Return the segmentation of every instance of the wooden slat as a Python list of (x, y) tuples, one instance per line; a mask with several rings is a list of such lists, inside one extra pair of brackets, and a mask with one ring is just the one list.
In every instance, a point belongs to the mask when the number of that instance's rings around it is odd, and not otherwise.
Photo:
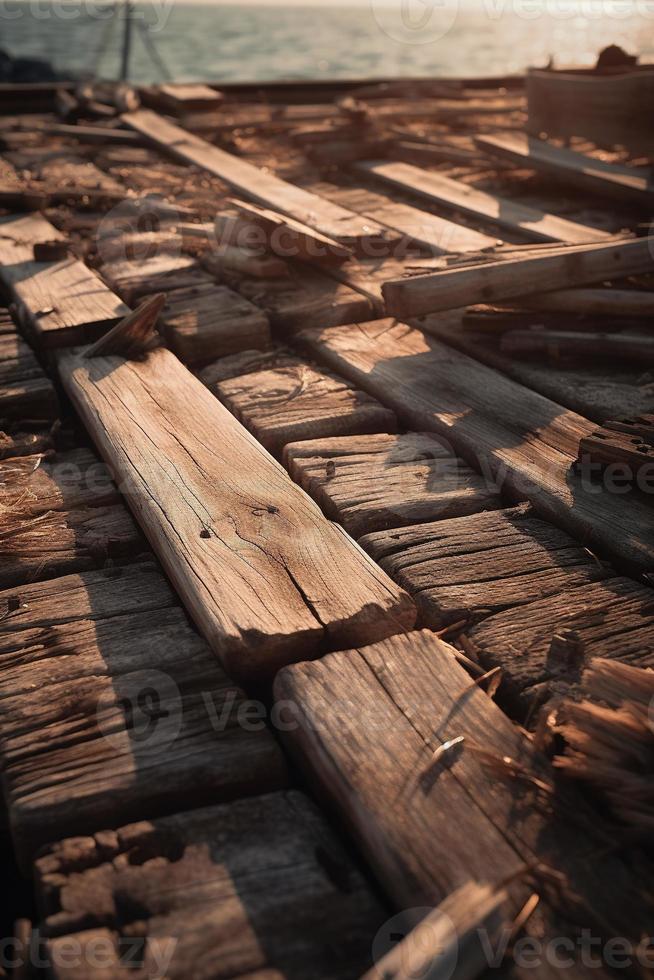
[(530, 241), (557, 241), (577, 244), (601, 241), (607, 237), (605, 232), (545, 212), (533, 207), (486, 192), (438, 173), (423, 170), (410, 164), (383, 161), (355, 164), (354, 169), (359, 173), (375, 177), (403, 191), (411, 193), (432, 203), (442, 205), (475, 218), (487, 220), (500, 227), (524, 234)]
[(456, 517), (499, 505), (499, 496), (487, 487), (482, 479), (431, 433), (408, 433), (401, 435), (358, 435), (290, 443), (284, 450), (284, 461), (293, 479), (312, 495), (327, 515), (342, 524), (355, 538), (383, 528), (396, 528), (425, 521)]
[(265, 233), (266, 244), (274, 253), (283, 257), (323, 263), (340, 262), (352, 254), (350, 250), (336, 241), (313, 230), (309, 226), (269, 209), (262, 209), (243, 201), (233, 199), (231, 202), (245, 220), (253, 227)]
[(270, 341), (270, 330), (267, 316), (252, 303), (227, 286), (207, 285), (168, 292), (161, 318), (168, 344), (183, 361), (192, 364), (205, 363), (210, 360), (244, 350), (266, 346)]
[[(595, 431), (580, 440), (578, 459), (580, 466), (585, 466), (588, 462), (597, 464), (602, 467), (618, 467), (626, 481), (636, 482), (639, 478), (644, 487), (643, 480), (651, 480), (654, 487), (654, 427), (649, 426), (649, 433), (643, 436), (639, 433), (606, 427)], [(638, 427), (632, 425), (632, 430)]]
[(38, 362), (31, 348), (18, 336), (12, 321), (9, 319), (0, 329), (0, 419), (38, 420), (47, 421), (54, 419), (58, 409), (56, 394), (53, 386)]
[(646, 290), (610, 288), (580, 288), (556, 291), (521, 298), (520, 304), (532, 310), (594, 315), (637, 317), (651, 317), (654, 312), (654, 292)]
[(103, 566), (111, 567), (115, 562), (122, 562), (138, 553), (147, 551), (146, 543), (124, 505), (110, 507), (96, 507), (65, 512), (54, 511), (41, 517), (15, 521), (8, 531), (0, 522), (0, 588), (20, 586), (25, 583)]
[(52, 262), (34, 262), (33, 246), (40, 242), (62, 239), (60, 233), (45, 219), (36, 215), (0, 217), (0, 277), (11, 292), (38, 344), (48, 348), (83, 342), (103, 333), (129, 311), (102, 281), (81, 262), (73, 258)]
[(606, 162), (538, 139), (521, 132), (511, 132), (475, 137), (475, 143), (481, 149), (493, 155), (510, 161), (521, 167), (532, 169), (558, 179), (565, 183), (589, 192), (607, 196), (612, 200), (624, 201), (650, 208), (654, 203), (654, 186), (646, 173), (634, 167)]
[[(72, 834), (87, 834), (129, 821), (177, 811), (182, 799), (186, 806), (199, 806), (285, 785), (286, 772), (279, 748), (265, 729), (248, 730), (237, 723), (237, 714), (245, 695), (228, 680), (208, 647), (190, 626), (180, 607), (70, 622), (9, 633), (0, 640), (3, 683), (0, 710), (3, 735), (0, 752), (10, 823), (19, 859), (24, 867), (41, 844)], [(112, 589), (111, 577), (106, 578), (106, 589)]]
[(164, 249), (149, 257), (145, 256), (138, 259), (123, 258), (111, 259), (103, 263), (101, 273), (105, 281), (128, 303), (133, 306), (140, 300), (154, 293), (186, 288), (202, 287), (206, 285), (215, 285), (215, 278), (211, 273), (200, 266), (197, 260), (174, 249), (170, 253)]
[[(294, 705), (294, 724), (285, 737), (323, 792), (345, 820), (394, 904), (401, 909), (434, 904), (471, 879), (495, 885), (508, 882), (512, 903), (521, 904), (525, 891), (519, 880), (527, 865), (541, 864), (565, 876), (556, 903), (569, 910), (577, 927), (589, 927), (601, 919), (610, 935), (637, 935), (644, 916), (632, 872), (606, 848), (600, 820), (585, 819), (583, 799), (561, 785), (551, 791), (544, 806), (531, 778), (552, 786), (553, 770), (455, 660), (454, 651), (428, 632), (393, 638), (366, 648), (331, 654), (320, 662), (300, 664), (281, 672), (275, 682), (276, 697)], [(536, 916), (526, 923), (527, 933), (538, 935), (546, 944), (548, 935), (567, 935), (571, 925), (553, 921), (545, 900)], [(537, 975), (561, 974), (543, 958)], [(570, 886), (580, 898), (573, 910), (565, 894)], [(579, 853), (579, 820), (584, 827), (586, 850)], [(588, 855), (599, 849), (608, 862), (591, 860)], [(585, 976), (584, 966), (576, 959), (573, 975)], [(546, 898), (547, 885), (534, 886)], [(446, 742), (463, 739), (447, 750)], [(486, 768), (483, 757), (495, 761)]]
[[(484, 620), (470, 631), (469, 636), (483, 664), (489, 667), (501, 665), (504, 677), (502, 688), (504, 699), (522, 715), (553, 693), (559, 693), (578, 681), (584, 666), (594, 657), (604, 657), (641, 667), (654, 668), (654, 590), (625, 578), (613, 578), (607, 581), (595, 583), (499, 613)], [(555, 638), (562, 635), (568, 638), (569, 652), (565, 652)]]
[[(184, 980), (203, 971), (225, 980), (311, 978), (315, 980), (356, 980), (371, 964), (371, 943), (386, 915), (361, 873), (315, 807), (299, 792), (272, 794), (123, 827), (112, 833), (56, 844), (36, 862), (37, 886), (44, 916), (43, 929), (48, 938), (46, 955), (57, 963), (57, 980), (82, 980), (91, 951), (101, 945), (106, 954), (106, 975), (117, 978), (154, 971), (158, 952), (162, 956), (158, 973), (172, 980)], [(139, 907), (139, 944), (130, 970), (122, 909)], [(62, 954), (73, 942), (82, 950), (78, 966)]]
[(244, 160), (230, 154), (185, 131), (152, 112), (142, 110), (122, 116), (129, 127), (136, 130), (161, 147), (186, 162), (201, 167), (223, 180), (234, 189), (264, 206), (286, 214), (328, 236), (346, 244), (360, 245), (369, 240), (387, 240), (392, 237), (383, 228), (298, 187), (292, 185)]
[(491, 511), (454, 519), (380, 531), (364, 536), (359, 543), (416, 601), (423, 624), (437, 630), (444, 626), (465, 621), (469, 624), (493, 613), (567, 591), (611, 575), (610, 568), (602, 564), (564, 532), (536, 518), (527, 505), (510, 509)]
[(399, 419), (414, 429), (434, 431), (448, 439), (454, 450), (501, 489), (530, 500), (541, 515), (569, 531), (585, 545), (603, 552), (631, 570), (648, 571), (654, 566), (654, 510), (636, 494), (612, 493), (608, 484), (590, 484), (570, 469), (577, 456), (579, 440), (595, 428), (592, 423), (415, 329), (389, 319), (320, 331), (304, 331), (300, 338), (319, 358), (397, 411)]
[(574, 248), (566, 252), (479, 264), (469, 268), (455, 268), (409, 279), (398, 279), (385, 283), (382, 290), (388, 313), (400, 317), (414, 317), (441, 310), (458, 308), (470, 303), (499, 301), (539, 290), (558, 289), (577, 284), (592, 283), (634, 274), (642, 274), (654, 271), (654, 239), (649, 237)]
[(0, 517), (2, 521), (36, 517), (49, 511), (65, 511), (82, 508), (112, 505), (119, 501), (119, 494), (106, 466), (93, 452), (85, 449), (76, 449), (45, 458), (41, 455), (25, 456), (7, 459), (0, 464)]
[(515, 356), (546, 358), (555, 361), (569, 357), (584, 361), (604, 360), (629, 362), (645, 366), (654, 365), (654, 336), (634, 333), (607, 333), (603, 332), (541, 329), (518, 329), (505, 332), (501, 338), (500, 347), (503, 352)]
[(29, 456), (43, 453), (52, 449), (52, 442), (50, 436), (47, 432), (32, 432), (24, 431), (12, 427), (9, 432), (0, 430), (0, 461), (12, 457)]
[[(283, 355), (275, 365), (256, 371), (250, 362), (246, 373), (212, 383), (209, 388), (270, 453), (279, 457), (286, 443), (329, 436), (396, 431), (397, 423), (394, 413), (369, 395), (331, 372), (319, 369), (306, 360), (292, 355)], [(205, 374), (210, 377), (211, 365)], [(269, 357), (264, 353), (264, 363)]]
[(81, 354), (65, 354), (59, 363), (62, 381), (105, 458), (109, 461), (136, 517), (197, 624), (232, 676), (261, 676), (294, 659), (314, 655), (322, 645), (341, 646), (355, 636), (385, 635), (411, 627), (416, 613), (409, 599), (359, 551), (340, 529), (326, 521), (315, 504), (291, 482), (284, 471), (218, 401), (168, 350), (158, 349), (139, 362), (128, 362), (119, 357), (85, 359)]

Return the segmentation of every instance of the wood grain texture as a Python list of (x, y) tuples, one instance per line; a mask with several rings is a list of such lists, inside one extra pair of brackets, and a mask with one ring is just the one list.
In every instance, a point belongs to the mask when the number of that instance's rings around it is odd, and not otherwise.
[(600, 241), (608, 236), (598, 230), (479, 189), (435, 172), (431, 172), (406, 163), (380, 161), (355, 164), (354, 168), (358, 174), (374, 177), (398, 189), (423, 198), (431, 203), (445, 206), (469, 216), (489, 221), (502, 228), (521, 233), (530, 241), (556, 241), (578, 244)]
[(227, 279), (232, 287), (265, 311), (269, 318), (271, 326), (281, 333), (294, 333), (310, 324), (318, 327), (338, 325), (362, 318), (366, 319), (373, 315), (373, 305), (369, 299), (346, 284), (336, 281), (321, 270), (303, 266), (294, 271), (290, 280), (267, 281), (233, 276)]
[(283, 180), (244, 160), (230, 154), (183, 130), (154, 113), (147, 111), (138, 111), (122, 116), (127, 125), (184, 161), (203, 168), (226, 182), (229, 186), (262, 205), (290, 216), (327, 236), (347, 244), (356, 244), (370, 240), (386, 240), (391, 237), (382, 227)]
[(87, 360), (75, 353), (62, 356), (59, 368), (64, 385), (103, 454), (110, 463), (139, 523), (197, 624), (232, 676), (260, 677), (297, 658), (316, 655), (323, 647), (343, 646), (355, 636), (385, 635), (412, 627), (416, 612), (411, 602), (338, 527), (327, 521), (309, 497), (292, 483), (284, 471), (218, 401), (170, 352), (160, 348), (138, 364), (116, 357)]
[(0, 592), (0, 636), (5, 638), (22, 630), (42, 629), (78, 620), (108, 619), (113, 616), (165, 608), (177, 605), (178, 601), (163, 575), (152, 562), (141, 561), (126, 565), (62, 576), (38, 582), (27, 583), (17, 589), (11, 587)]
[(216, 382), (209, 388), (270, 453), (279, 456), (286, 444), (297, 440), (369, 432), (395, 432), (397, 425), (395, 414), (366, 393), (331, 372), (318, 368), (300, 357), (283, 355), (277, 366)]
[(564, 252), (497, 261), (466, 268), (456, 268), (438, 271), (428, 275), (395, 279), (384, 283), (382, 291), (388, 313), (404, 319), (442, 310), (454, 309), (472, 303), (500, 301), (528, 293), (601, 282), (613, 278), (654, 272), (654, 239), (649, 237), (576, 247)]
[[(357, 980), (370, 964), (372, 940), (386, 915), (346, 851), (312, 804), (298, 792), (272, 794), (118, 828), (117, 832), (57, 843), (37, 862), (37, 879), (49, 949), (54, 958), (70, 935), (90, 951), (95, 937), (105, 936), (117, 943), (124, 930), (125, 908), (139, 908), (145, 961), (141, 968), (121, 965), (117, 950), (103, 974), (107, 979), (151, 976), (157, 950), (171, 955), (165, 974), (171, 980), (186, 980), (191, 976), (210, 976), (226, 980), (256, 977), (265, 980)], [(54, 973), (58, 980), (82, 980), (84, 969), (62, 965)]]
[(54, 419), (58, 410), (57, 398), (54, 387), (38, 362), (34, 353), (25, 341), (19, 337), (8, 314), (0, 325), (0, 418), (7, 420), (23, 420), (27, 419), (45, 421)]
[[(585, 824), (583, 799), (561, 784), (545, 806), (537, 802), (530, 775), (552, 786), (553, 770), (456, 661), (453, 650), (430, 633), (420, 632), (392, 638), (366, 648), (331, 654), (320, 662), (297, 664), (280, 672), (275, 683), (276, 698), (294, 706), (294, 726), (285, 737), (316, 783), (344, 819), (393, 903), (401, 909), (434, 904), (471, 879), (495, 884), (509, 882), (514, 902), (524, 887), (510, 876), (526, 863), (538, 862), (562, 872), (584, 902), (570, 918), (579, 925), (589, 924), (598, 912), (614, 926), (629, 906), (636, 915), (639, 891), (628, 867), (607, 854), (611, 868), (579, 853), (579, 819)], [(553, 923), (544, 901), (542, 921), (529, 920), (526, 932), (565, 935), (571, 924)], [(603, 848), (601, 822), (588, 823), (587, 851)], [(510, 758), (525, 778), (517, 784), (503, 769), (501, 759)], [(463, 737), (456, 750), (441, 749), (447, 742)], [(639, 927), (628, 917), (621, 922), (630, 931)], [(538, 975), (550, 975), (544, 961)], [(585, 974), (578, 962), (574, 976)]]
[[(483, 663), (489, 666), (502, 665), (505, 680), (503, 691), (506, 701), (522, 714), (546, 695), (576, 682), (583, 668), (592, 657), (606, 657), (641, 667), (654, 667), (654, 590), (625, 578), (613, 578), (605, 582), (598, 582), (497, 614), (474, 626), (469, 635)], [(580, 642), (579, 651), (563, 661), (551, 649), (553, 637), (566, 630), (572, 631)]]
[(7, 459), (0, 464), (0, 519), (3, 523), (29, 517), (36, 517), (49, 511), (62, 511), (115, 504), (119, 501), (119, 493), (105, 464), (92, 451), (85, 449), (77, 449), (46, 456), (40, 454)]
[(294, 480), (313, 496), (327, 515), (340, 523), (355, 538), (373, 531), (460, 516), (499, 505), (499, 496), (485, 487), (484, 480), (458, 458), (431, 433), (408, 433), (401, 435), (358, 435), (291, 443), (284, 449), (284, 462)]
[(266, 346), (270, 341), (270, 330), (267, 316), (252, 303), (227, 286), (207, 285), (172, 291), (168, 294), (162, 316), (162, 322), (168, 343), (182, 360), (190, 364), (204, 363), (220, 357), (244, 350)]
[(645, 333), (576, 331), (543, 329), (516, 329), (505, 332), (501, 337), (500, 349), (511, 356), (542, 359), (555, 362), (568, 358), (584, 361), (608, 360), (612, 362), (625, 362), (645, 367), (654, 365), (654, 337)]
[(528, 505), (510, 509), (491, 511), (453, 519), (376, 532), (361, 538), (360, 544), (416, 600), (423, 624), (433, 629), (464, 621), (473, 622), (498, 611), (523, 605), (551, 595), (559, 595), (585, 584), (611, 576), (611, 570), (600, 563), (564, 532), (536, 518)]
[(136, 260), (124, 257), (105, 261), (100, 270), (103, 278), (126, 302), (133, 306), (140, 300), (153, 293), (207, 286), (216, 284), (214, 277), (199, 265), (196, 259), (188, 255), (162, 250), (153, 255)]
[(498, 335), (492, 336), (485, 330), (462, 328), (463, 310), (445, 314), (437, 314), (420, 319), (420, 324), (423, 330), (550, 399), (588, 418), (600, 423), (619, 416), (637, 415), (654, 410), (654, 386), (651, 379), (640, 370), (614, 364), (609, 372), (605, 366), (560, 363), (555, 366), (515, 359), (501, 352)]
[(0, 589), (25, 583), (125, 561), (138, 553), (147, 551), (147, 544), (124, 506), (95, 507), (64, 512), (54, 511), (39, 518), (15, 522), (9, 531), (0, 532)]
[(319, 331), (304, 331), (300, 338), (313, 354), (397, 411), (399, 420), (415, 429), (433, 431), (447, 439), (452, 448), (502, 492), (529, 500), (541, 515), (568, 531), (582, 543), (634, 571), (649, 571), (654, 565), (654, 512), (646, 495), (613, 491), (613, 487), (603, 481), (597, 482), (572, 471), (580, 439), (595, 428), (592, 423), (417, 330), (389, 319)]
[(647, 175), (635, 167), (607, 162), (548, 142), (520, 132), (510, 132), (475, 137), (475, 144), (487, 153), (510, 161), (521, 167), (531, 169), (557, 179), (566, 184), (591, 193), (607, 196), (612, 200), (622, 201), (650, 209), (654, 203), (654, 187)]
[(0, 637), (0, 661), (3, 673), (0, 756), (11, 828), (19, 857), (24, 866), (41, 844), (73, 834), (90, 833), (128, 821), (177, 811), (180, 803), (202, 805), (283, 786), (287, 777), (279, 748), (262, 724), (243, 726), (239, 721), (244, 694), (229, 681), (202, 639), (191, 628), (181, 607), (135, 612), (24, 629)]
[(34, 262), (33, 246), (39, 242), (59, 240), (63, 237), (45, 218), (36, 214), (19, 216), (11, 215), (0, 219), (0, 277), (18, 305), (20, 313), (38, 344), (48, 348), (83, 342), (108, 329), (129, 311), (102, 281), (79, 260), (68, 258), (54, 262)]

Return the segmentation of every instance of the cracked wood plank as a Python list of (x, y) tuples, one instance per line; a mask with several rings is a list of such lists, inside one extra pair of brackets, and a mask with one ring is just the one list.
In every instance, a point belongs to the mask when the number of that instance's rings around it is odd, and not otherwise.
[(377, 638), (410, 628), (416, 616), (412, 602), (337, 526), (327, 521), (314, 503), (227, 410), (168, 350), (158, 349), (137, 364), (118, 357), (84, 359), (83, 353), (65, 353), (60, 360), (60, 374), (66, 389), (119, 482), (139, 523), (202, 633), (232, 676), (259, 678), (296, 659), (319, 654), (322, 649), (351, 643), (353, 637)]
[(546, 212), (537, 208), (490, 193), (448, 177), (440, 173), (428, 171), (407, 163), (380, 161), (353, 164), (354, 170), (361, 175), (372, 176), (400, 190), (422, 198), (433, 204), (442, 205), (471, 217), (484, 220), (513, 232), (520, 232), (528, 241), (563, 242), (575, 245), (603, 241), (609, 236), (604, 232)]
[[(645, 920), (643, 897), (646, 875), (637, 881), (632, 866), (607, 848), (612, 834), (573, 788), (556, 781), (553, 768), (457, 663), (454, 650), (427, 631), (396, 636), (365, 648), (330, 654), (318, 662), (297, 664), (278, 673), (274, 692), (295, 720), (285, 735), (292, 750), (347, 825), (391, 900), (400, 909), (435, 905), (470, 879), (507, 886), (516, 909), (535, 888), (543, 897), (536, 916), (526, 923), (526, 933), (542, 937), (572, 935), (601, 918), (609, 935), (637, 935)], [(553, 894), (537, 872), (534, 887), (527, 886), (525, 864), (550, 868), (561, 875), (561, 891)], [(561, 974), (543, 960), (538, 977)], [(576, 959), (574, 976), (593, 975)], [(580, 826), (584, 828), (585, 853), (579, 851)], [(538, 785), (551, 787), (541, 798)], [(450, 750), (442, 747), (462, 737)]]
[(28, 328), (38, 345), (49, 349), (96, 339), (130, 311), (85, 264), (72, 257), (58, 261), (36, 262), (33, 255), (34, 244), (59, 240), (63, 237), (49, 221), (37, 214), (11, 215), (0, 218), (0, 277), (10, 291)]
[[(49, 954), (58, 964), (69, 940), (80, 942), (83, 953), (105, 938), (109, 949), (105, 980), (151, 977), (157, 953), (164, 954), (168, 980), (183, 980), (201, 974), (227, 980), (274, 980), (357, 980), (371, 965), (371, 942), (387, 914), (344, 848), (312, 803), (298, 792), (277, 793), (121, 827), (114, 831), (55, 844), (37, 862), (36, 873)], [(120, 938), (125, 936), (126, 910), (139, 910), (139, 938), (136, 961), (128, 966), (120, 961)], [(85, 955), (77, 967), (65, 961), (55, 971), (56, 980), (86, 980)]]
[(573, 471), (580, 439), (594, 431), (594, 424), (412, 327), (389, 319), (322, 330), (305, 330), (298, 339), (319, 359), (396, 410), (399, 420), (411, 428), (437, 432), (474, 468), (482, 472), (490, 484), (514, 498), (528, 499), (541, 516), (565, 529), (585, 545), (634, 572), (650, 571), (654, 565), (654, 513), (646, 496), (621, 487), (620, 493), (614, 493), (610, 484)]
[[(300, 357), (281, 352), (276, 363), (257, 371), (250, 366), (243, 375), (226, 378), (209, 385), (210, 389), (269, 452), (279, 457), (287, 443), (302, 439), (375, 432), (394, 432), (397, 427), (396, 415), (369, 395), (331, 372), (317, 367)], [(210, 376), (213, 366), (209, 366), (205, 376)], [(215, 371), (221, 371), (219, 361)], [(264, 351), (263, 361), (269, 357)]]
[[(641, 667), (654, 667), (654, 589), (625, 578), (613, 578), (603, 582), (593, 583), (496, 614), (473, 627), (469, 634), (481, 661), (489, 668), (501, 664), (505, 678), (503, 689), (504, 696), (513, 709), (523, 715), (535, 704), (577, 682), (585, 665), (594, 657), (605, 657)], [(569, 656), (560, 656), (553, 638), (565, 632), (573, 635), (574, 643)]]
[[(91, 833), (129, 821), (177, 811), (181, 798), (188, 805), (204, 805), (285, 786), (287, 776), (282, 754), (264, 725), (243, 727), (238, 717), (246, 696), (228, 679), (207, 646), (190, 625), (181, 606), (26, 628), (0, 637), (0, 664), (3, 675), (0, 709), (3, 736), (0, 751), (4, 789), (15, 847), (24, 868), (40, 845), (67, 835)], [(112, 589), (112, 578), (106, 578), (105, 589)]]
[(613, 574), (567, 534), (535, 517), (529, 505), (510, 509), (490, 511), (453, 519), (376, 532), (361, 538), (360, 544), (415, 600), (424, 625), (436, 630), (463, 620), (473, 622), (497, 612), (526, 604), (551, 595), (563, 595), (570, 590)]
[(483, 478), (474, 472), (432, 433), (410, 433), (400, 435), (358, 435), (320, 439), (291, 443), (284, 449), (284, 462), (294, 480), (313, 496), (326, 514), (340, 523), (355, 538), (385, 528), (397, 528), (425, 521), (456, 517), (499, 505), (499, 495), (486, 487)]
[(39, 364), (33, 351), (17, 333), (11, 319), (7, 316), (7, 322), (0, 327), (0, 419), (10, 419), (50, 421), (56, 416), (58, 409), (56, 394), (52, 383)]
[(264, 206), (287, 215), (327, 236), (348, 245), (364, 247), (367, 242), (391, 241), (392, 237), (388, 231), (377, 224), (290, 183), (189, 133), (153, 112), (142, 110), (122, 115), (124, 122), (163, 149), (186, 162), (207, 170), (247, 197)]

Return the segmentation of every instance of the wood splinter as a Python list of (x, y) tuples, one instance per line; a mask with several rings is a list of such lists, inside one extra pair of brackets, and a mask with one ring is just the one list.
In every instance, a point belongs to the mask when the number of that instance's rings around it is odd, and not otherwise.
[(152, 346), (154, 339), (157, 335), (156, 325), (166, 301), (166, 294), (157, 293), (148, 297), (133, 311), (112, 328), (109, 332), (89, 347), (84, 356), (88, 358), (113, 355), (119, 355), (129, 359), (135, 359), (147, 352)]

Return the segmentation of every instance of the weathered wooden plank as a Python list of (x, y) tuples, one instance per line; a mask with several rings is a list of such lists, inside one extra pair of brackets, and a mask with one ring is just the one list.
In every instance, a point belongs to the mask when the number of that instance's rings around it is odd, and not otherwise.
[(614, 364), (609, 372), (605, 366), (571, 364), (567, 362), (558, 363), (554, 369), (551, 365), (511, 358), (500, 351), (497, 334), (466, 327), (464, 311), (452, 311), (452, 314), (437, 314), (421, 319), (421, 328), (443, 341), (558, 403), (588, 418), (601, 423), (607, 419), (640, 414), (654, 409), (654, 389), (648, 375), (634, 367)]
[(635, 317), (651, 317), (654, 312), (654, 292), (646, 290), (611, 288), (577, 288), (579, 289), (560, 290), (521, 298), (520, 305), (528, 309), (549, 312), (562, 312), (578, 314)]
[[(370, 966), (372, 941), (386, 915), (352, 860), (314, 806), (300, 793), (271, 794), (122, 827), (113, 833), (62, 841), (37, 860), (36, 873), (50, 957), (59, 964), (54, 975), (60, 980), (83, 980), (87, 955), (99, 942), (107, 953), (105, 977), (145, 976), (161, 954), (159, 974), (175, 980), (206, 973), (227, 980), (246, 978), (334, 980), (356, 980)], [(131, 969), (119, 960), (126, 951), (123, 907), (140, 908), (141, 940)], [(81, 944), (80, 964), (59, 956), (72, 941)]]
[(265, 243), (274, 253), (283, 257), (321, 263), (341, 262), (352, 254), (351, 250), (338, 242), (313, 230), (309, 226), (269, 209), (262, 209), (243, 201), (232, 199), (231, 203), (251, 227), (264, 233)]
[[(554, 783), (553, 770), (500, 710), (457, 663), (452, 649), (431, 634), (423, 632), (395, 637), (369, 647), (329, 655), (319, 662), (298, 664), (279, 673), (275, 683), (276, 696), (294, 709), (287, 737), (292, 748), (347, 823), (389, 896), (400, 909), (435, 904), (472, 878), (493, 885), (509, 883), (511, 899), (520, 903), (525, 891), (514, 876), (539, 863), (566, 876), (556, 902), (571, 913), (567, 923), (553, 922), (545, 901), (525, 929), (547, 942), (548, 935), (569, 935), (570, 919), (580, 928), (602, 919), (605, 929), (627, 928), (627, 935), (637, 934), (643, 911), (638, 912), (638, 891), (631, 870), (598, 842), (605, 840), (600, 819), (584, 817), (585, 803), (570, 789)], [(590, 861), (579, 850), (579, 820), (584, 828), (589, 851), (600, 846), (609, 863)], [(538, 969), (539, 976), (560, 973), (543, 960)], [(534, 780), (546, 789), (547, 804), (541, 804)], [(566, 882), (579, 897), (574, 912)], [(573, 975), (584, 975), (584, 967), (576, 960)]]
[(5, 637), (23, 630), (46, 629), (59, 624), (83, 620), (107, 619), (114, 616), (166, 608), (178, 605), (178, 601), (163, 575), (152, 562), (140, 561), (128, 565), (68, 575), (22, 585), (19, 589), (9, 588), (0, 592), (0, 636)]
[(164, 84), (157, 87), (156, 94), (166, 109), (176, 114), (184, 113), (189, 110), (214, 111), (220, 107), (224, 99), (222, 93), (203, 84), (181, 84)]
[(180, 254), (176, 248), (169, 252), (162, 249), (149, 256), (145, 255), (138, 259), (123, 258), (111, 259), (103, 263), (100, 271), (106, 282), (128, 303), (133, 306), (140, 300), (154, 293), (211, 285), (215, 285), (215, 278), (198, 264), (197, 260), (189, 255)]
[(52, 441), (48, 432), (27, 432), (12, 427), (9, 432), (0, 430), (0, 461), (11, 457), (30, 456), (43, 453), (52, 449)]
[(579, 586), (608, 577), (614, 573), (564, 532), (536, 518), (529, 507), (523, 505), (512, 509), (491, 511), (443, 521), (375, 532), (362, 538), (359, 543), (415, 599), (424, 625), (437, 630), (444, 626), (465, 621), (474, 622), (493, 613), (553, 595), (559, 595)]
[(185, 363), (198, 364), (244, 350), (266, 346), (270, 341), (270, 330), (267, 316), (252, 303), (228, 287), (208, 284), (169, 292), (162, 314), (162, 323), (169, 345)]
[(396, 431), (397, 425), (395, 414), (366, 393), (331, 372), (318, 368), (305, 359), (280, 352), (277, 364), (257, 371), (252, 363), (244, 374), (216, 381), (209, 388), (270, 453), (279, 457), (286, 443), (329, 436)]
[(408, 433), (401, 435), (356, 435), (291, 443), (284, 449), (284, 462), (292, 476), (318, 503), (327, 515), (340, 523), (355, 539), (374, 531), (464, 515), (500, 505), (498, 495), (487, 488), (482, 477), (475, 473), (432, 433)]
[(73, 258), (52, 262), (35, 262), (33, 256), (33, 247), (40, 242), (58, 240), (63, 237), (48, 221), (39, 215), (11, 216), (0, 218), (0, 278), (10, 290), (28, 327), (39, 344), (48, 348), (83, 342), (101, 334), (108, 329), (129, 311), (102, 281), (81, 262)]
[(532, 169), (558, 179), (565, 183), (589, 192), (607, 196), (612, 200), (618, 200), (651, 208), (654, 203), (654, 186), (646, 174), (634, 167), (606, 162), (563, 147), (559, 147), (521, 132), (509, 132), (475, 137), (475, 143), (481, 149), (493, 155), (510, 161), (522, 167)]
[(166, 349), (158, 349), (139, 362), (128, 362), (118, 357), (86, 359), (80, 354), (64, 354), (59, 363), (63, 383), (105, 458), (110, 462), (133, 511), (195, 621), (231, 675), (259, 677), (296, 658), (315, 655), (321, 646), (344, 645), (354, 636), (385, 635), (411, 627), (416, 613), (411, 602), (337, 527), (326, 520), (317, 507), (215, 397)]
[(31, 348), (18, 336), (10, 317), (0, 329), (0, 418), (9, 419), (48, 421), (54, 419), (58, 410), (56, 394), (53, 386), (38, 362)]
[(592, 423), (415, 329), (389, 319), (319, 331), (305, 330), (300, 339), (313, 353), (355, 383), (396, 410), (401, 421), (414, 429), (434, 431), (445, 437), (459, 455), (502, 490), (531, 501), (541, 515), (564, 528), (583, 543), (634, 571), (648, 571), (654, 566), (654, 513), (647, 499), (626, 491), (623, 482), (615, 494), (615, 483), (591, 480), (592, 474), (572, 472), (580, 439), (594, 430)]
[(435, 204), (442, 205), (475, 218), (487, 220), (500, 227), (524, 234), (530, 241), (557, 241), (577, 244), (601, 241), (607, 237), (606, 233), (535, 208), (479, 189), (435, 172), (430, 172), (406, 163), (380, 161), (354, 164), (354, 168), (358, 173), (373, 176), (399, 189), (413, 194)]
[[(501, 664), (504, 678), (502, 689), (505, 700), (522, 715), (552, 693), (561, 691), (578, 681), (582, 670), (592, 657), (604, 657), (641, 667), (654, 667), (654, 590), (625, 578), (613, 578), (607, 581), (591, 584), (491, 616), (474, 627), (468, 634), (482, 662), (489, 667)], [(564, 643), (556, 641), (562, 636)]]
[(2, 526), (7, 521), (0, 522), (0, 588), (23, 585), (24, 583), (104, 566), (112, 566), (115, 561), (121, 562), (147, 550), (147, 544), (124, 506), (96, 507), (65, 512), (58, 511), (22, 521), (18, 519), (8, 528)]
[(185, 131), (152, 112), (143, 110), (126, 114), (122, 118), (129, 126), (185, 162), (201, 167), (223, 180), (236, 190), (264, 206), (286, 214), (328, 236), (349, 245), (362, 246), (368, 241), (387, 241), (392, 237), (381, 227), (275, 176), (246, 161), (230, 154)]
[(111, 505), (120, 501), (118, 491), (105, 464), (99, 460), (95, 454), (85, 449), (76, 449), (49, 457), (37, 455), (6, 459), (0, 466), (0, 518), (3, 522), (39, 516), (49, 511), (63, 511)]
[(494, 302), (518, 296), (526, 292), (563, 288), (577, 284), (591, 283), (633, 274), (644, 274), (654, 271), (654, 238), (647, 237), (604, 244), (575, 247), (563, 253), (559, 252), (476, 265), (469, 268), (455, 268), (417, 277), (386, 282), (382, 289), (388, 313), (400, 317), (412, 317), (442, 310), (459, 308), (469, 303)]
[(83, 834), (176, 811), (181, 803), (197, 806), (276, 788), (285, 784), (286, 774), (280, 750), (260, 721), (257, 726), (238, 724), (245, 696), (225, 675), (208, 647), (189, 625), (183, 609), (177, 607), (23, 630), (0, 638), (0, 659), (3, 675), (0, 709), (3, 735), (0, 752), (10, 823), (18, 855), (24, 867), (40, 844), (72, 834)]
[(373, 315), (373, 306), (369, 299), (342, 282), (337, 282), (320, 270), (304, 266), (295, 272), (291, 280), (264, 281), (233, 276), (229, 281), (232, 287), (265, 311), (273, 328), (283, 333), (292, 333), (311, 324), (317, 326), (329, 326), (352, 322), (359, 318), (367, 318)]
[(529, 357), (540, 357), (556, 361), (568, 357), (589, 361), (598, 360), (623, 361), (639, 364), (644, 367), (654, 364), (654, 336), (643, 333), (624, 332), (614, 333), (587, 331), (540, 329), (511, 329), (502, 335), (499, 349), (510, 355)]

